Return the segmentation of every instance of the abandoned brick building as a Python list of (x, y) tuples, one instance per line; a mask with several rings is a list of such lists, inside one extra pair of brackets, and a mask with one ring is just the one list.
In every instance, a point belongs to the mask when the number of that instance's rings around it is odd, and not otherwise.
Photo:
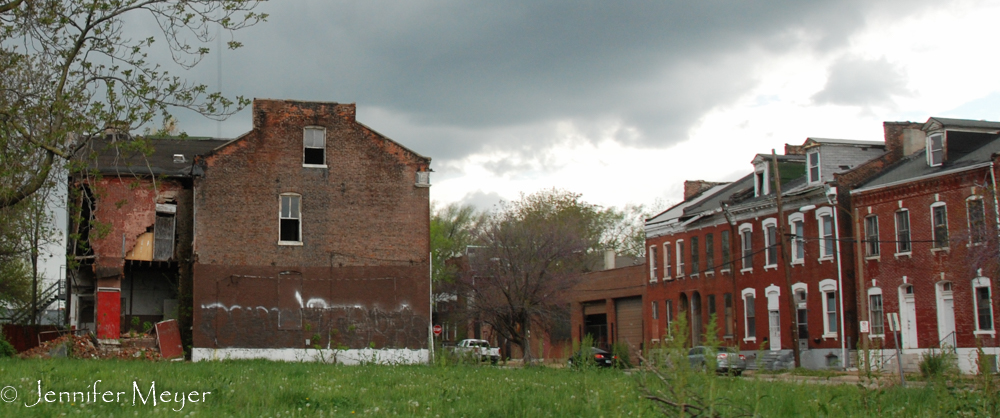
[(78, 226), (91, 245), (77, 255), (85, 263), (67, 274), (72, 286), (71, 315), (78, 326), (94, 329), (102, 340), (115, 338), (138, 317), (142, 323), (176, 316), (189, 333), (192, 359), (252, 358), (353, 361), (372, 359), (413, 362), (427, 360), (430, 317), (429, 238), (429, 160), (356, 121), (354, 104), (255, 99), (253, 106), (253, 130), (233, 140), (150, 139), (151, 154), (125, 154), (97, 142), (98, 158), (91, 163), (104, 175), (98, 178), (75, 178), (84, 217), (94, 220)]

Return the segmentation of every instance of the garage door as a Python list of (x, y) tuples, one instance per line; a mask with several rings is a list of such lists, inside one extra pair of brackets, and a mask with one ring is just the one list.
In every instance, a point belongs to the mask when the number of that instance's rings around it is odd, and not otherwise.
[(628, 344), (634, 350), (638, 350), (643, 339), (642, 320), (642, 297), (632, 298), (618, 299), (615, 301), (616, 313), (616, 330), (618, 335), (616, 337), (617, 342)]

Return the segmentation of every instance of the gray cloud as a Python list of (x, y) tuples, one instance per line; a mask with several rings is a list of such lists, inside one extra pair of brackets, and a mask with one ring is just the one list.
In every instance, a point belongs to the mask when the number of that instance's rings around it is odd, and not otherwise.
[[(806, 2), (796, 0), (627, 3), (592, 1), (533, 1), (472, 4), (458, 1), (318, 1), (268, 2), (269, 22), (236, 35), (247, 47), (224, 54), (224, 91), (251, 97), (357, 102), (359, 120), (441, 163), (497, 148), (529, 155), (552, 146), (554, 122), (571, 122), (588, 133), (597, 132), (604, 121), (628, 127), (630, 133), (613, 136), (617, 141), (637, 147), (665, 147), (686, 139), (688, 130), (707, 112), (734, 99), (754, 87), (758, 61), (794, 51), (830, 52), (844, 45), (849, 36), (867, 23), (865, 17), (872, 9), (887, 10), (894, 1), (907, 12), (919, 11), (916, 4), (894, 0), (876, 5), (860, 0), (833, 0)], [(214, 124), (181, 114), (182, 127), (192, 134), (217, 132)], [(190, 75), (203, 82), (216, 85), (215, 57), (210, 57)], [(234, 136), (251, 128), (246, 111), (225, 124), (224, 136)], [(853, 85), (833, 85), (819, 100), (859, 100), (839, 97), (841, 87), (853, 91)]]
[(481, 190), (477, 190), (476, 192), (466, 194), (460, 201), (459, 203), (463, 205), (471, 205), (480, 210), (491, 210), (505, 199), (496, 192), (492, 192), (486, 193)]
[(838, 61), (831, 66), (827, 83), (823, 90), (814, 95), (813, 99), (816, 103), (866, 107), (892, 104), (894, 96), (905, 95), (909, 93), (906, 88), (906, 80), (900, 69), (885, 59), (871, 60), (849, 57)]

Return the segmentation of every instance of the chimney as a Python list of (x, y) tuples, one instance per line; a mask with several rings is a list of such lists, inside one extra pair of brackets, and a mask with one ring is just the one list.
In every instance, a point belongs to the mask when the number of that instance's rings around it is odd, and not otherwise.
[(604, 251), (604, 270), (609, 270), (615, 268), (615, 264), (616, 254), (615, 250), (609, 249)]
[(803, 146), (799, 145), (792, 145), (786, 143), (785, 146), (784, 155), (805, 155), (805, 151)]
[(725, 184), (726, 183), (714, 182), (710, 182), (702, 180), (688, 180), (684, 182), (684, 200), (686, 201), (717, 185)]
[(883, 122), (886, 151), (893, 155), (897, 158), (901, 158), (907, 156), (924, 149), (925, 145), (926, 134), (922, 130), (923, 123), (909, 122)]

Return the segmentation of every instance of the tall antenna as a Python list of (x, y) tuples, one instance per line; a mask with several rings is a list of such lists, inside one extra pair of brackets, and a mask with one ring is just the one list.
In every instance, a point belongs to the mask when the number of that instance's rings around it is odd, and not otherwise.
[[(217, 48), (218, 52), (217, 59), (217, 82), (218, 90), (221, 94), (222, 90), (222, 65), (223, 53), (222, 42), (223, 28), (221, 24), (219, 26), (219, 32), (217, 38)], [(216, 138), (218, 139), (222, 138), (222, 119), (217, 120), (217, 134)]]

